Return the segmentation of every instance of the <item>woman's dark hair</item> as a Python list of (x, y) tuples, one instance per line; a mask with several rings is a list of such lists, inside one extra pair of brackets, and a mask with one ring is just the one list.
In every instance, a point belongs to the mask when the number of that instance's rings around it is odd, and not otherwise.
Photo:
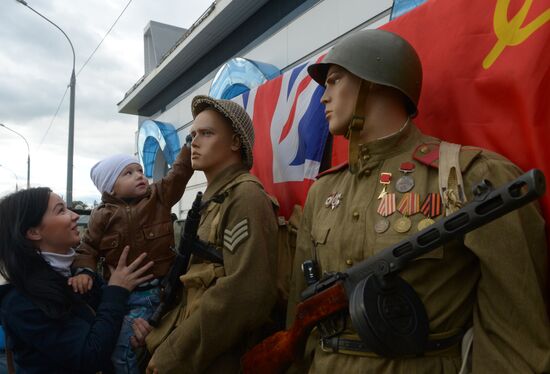
[(17, 289), (28, 297), (47, 315), (52, 318), (63, 318), (77, 302), (77, 299), (63, 276), (57, 272), (43, 259), (38, 250), (26, 236), (28, 230), (39, 225), (48, 207), (51, 190), (47, 186), (19, 191), (9, 195), (0, 200), (0, 274)]

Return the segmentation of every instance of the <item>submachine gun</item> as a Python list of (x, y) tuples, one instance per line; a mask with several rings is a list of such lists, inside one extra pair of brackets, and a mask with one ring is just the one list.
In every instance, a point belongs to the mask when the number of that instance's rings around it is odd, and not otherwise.
[(384, 357), (423, 354), (428, 341), (429, 327), (427, 315), (423, 304), (411, 285), (398, 275), (412, 260), (433, 250), (542, 196), (545, 190), (545, 179), (541, 170), (533, 169), (494, 191), (489, 181), (484, 180), (474, 188), (474, 200), (459, 210), (411, 236), (381, 251), (343, 272), (328, 274), (305, 289), (301, 295), (302, 300), (296, 307), (294, 324), (287, 330), (279, 332), (269, 337), (251, 349), (242, 359), (244, 374), (259, 373), (282, 373), (294, 361), (302, 357), (307, 337), (313, 327), (338, 313), (349, 311), (352, 324), (364, 344), (372, 351)]
[[(184, 227), (181, 233), (180, 240), (176, 253), (176, 257), (168, 273), (163, 279), (160, 286), (161, 290), (161, 301), (159, 305), (148, 322), (153, 326), (157, 326), (159, 321), (167, 310), (174, 305), (177, 295), (179, 295), (182, 284), (179, 277), (186, 273), (192, 255), (200, 257), (211, 262), (223, 264), (223, 256), (215, 247), (198, 238), (197, 233), (201, 217), (200, 212), (209, 201), (202, 203), (202, 192), (198, 192), (186, 219)], [(212, 200), (219, 202), (216, 197)]]

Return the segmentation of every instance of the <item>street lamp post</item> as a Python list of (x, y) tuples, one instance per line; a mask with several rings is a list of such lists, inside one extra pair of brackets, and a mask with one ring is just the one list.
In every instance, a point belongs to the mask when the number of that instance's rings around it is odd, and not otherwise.
[(43, 15), (28, 5), (25, 0), (15, 0), (25, 6), (58, 29), (65, 37), (69, 43), (72, 51), (73, 57), (72, 71), (69, 85), (70, 89), (69, 127), (68, 142), (67, 172), (66, 205), (70, 207), (72, 203), (73, 175), (73, 164), (74, 142), (74, 122), (75, 100), (75, 88), (76, 84), (75, 65), (75, 53), (73, 45), (71, 41), (67, 35), (60, 27)]
[(3, 168), (7, 170), (13, 174), (15, 179), (15, 192), (19, 191), (18, 190), (18, 187), (17, 176), (15, 172), (9, 168), (1, 164), (0, 163), (0, 168)]
[(24, 136), (18, 132), (8, 127), (4, 124), (0, 122), (0, 127), (3, 127), (8, 130), (16, 134), (22, 138), (25, 142), (27, 147), (27, 188), (28, 190), (30, 187), (30, 149), (29, 144)]

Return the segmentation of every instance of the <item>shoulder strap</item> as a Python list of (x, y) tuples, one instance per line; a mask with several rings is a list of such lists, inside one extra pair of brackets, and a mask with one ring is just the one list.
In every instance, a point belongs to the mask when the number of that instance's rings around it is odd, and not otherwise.
[(448, 215), (462, 207), (466, 202), (466, 197), (464, 191), (464, 186), (460, 164), (460, 157), (461, 145), (441, 141), (439, 148), (439, 185), (442, 201), (445, 208), (445, 215)]
[(256, 177), (249, 173), (244, 173), (239, 175), (235, 178), (235, 179), (226, 185), (219, 194), (223, 194), (227, 193), (236, 186), (244, 182), (253, 182), (257, 184), (263, 189), (263, 187)]
[[(437, 142), (422, 143), (413, 151), (413, 159), (427, 166), (439, 169), (440, 149), (441, 142)], [(459, 162), (461, 170), (464, 173), (478, 157), (482, 153), (482, 149), (476, 147), (464, 146), (460, 147)]]
[(349, 164), (347, 161), (343, 163), (342, 163), (324, 171), (320, 173), (316, 176), (316, 179), (318, 179), (323, 176), (326, 175), (340, 171), (340, 170), (348, 168)]
[[(216, 196), (227, 195), (236, 186), (244, 182), (253, 182), (259, 185), (263, 191), (263, 187), (256, 177), (248, 173), (243, 173), (235, 178), (235, 179), (226, 185)], [(208, 242), (218, 245), (217, 238), (217, 234), (221, 216), (221, 207), (223, 202), (217, 203), (217, 207), (212, 209), (217, 209), (214, 217), (212, 221), (208, 238)], [(278, 205), (268, 193), (267, 195), (275, 206), (279, 206)], [(214, 201), (210, 202), (213, 203)]]
[(439, 179), (439, 186), (440, 192), (445, 209), (445, 215), (448, 215), (463, 206), (466, 202), (462, 173), (466, 171), (483, 151), (479, 148), (473, 147), (464, 147), (460, 145), (441, 141), (443, 142), (435, 142), (423, 143), (416, 148), (413, 153), (413, 159), (425, 165), (438, 169)]

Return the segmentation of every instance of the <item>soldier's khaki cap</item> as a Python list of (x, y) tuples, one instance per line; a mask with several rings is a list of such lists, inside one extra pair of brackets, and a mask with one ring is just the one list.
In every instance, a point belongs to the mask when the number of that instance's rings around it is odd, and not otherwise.
[(198, 95), (193, 98), (191, 106), (193, 118), (206, 109), (211, 109), (215, 110), (227, 118), (230, 122), (234, 131), (239, 137), (243, 147), (242, 151), (243, 163), (250, 169), (253, 164), (253, 156), (252, 151), (254, 143), (254, 130), (251, 118), (242, 106), (230, 100), (218, 99), (203, 95)]

